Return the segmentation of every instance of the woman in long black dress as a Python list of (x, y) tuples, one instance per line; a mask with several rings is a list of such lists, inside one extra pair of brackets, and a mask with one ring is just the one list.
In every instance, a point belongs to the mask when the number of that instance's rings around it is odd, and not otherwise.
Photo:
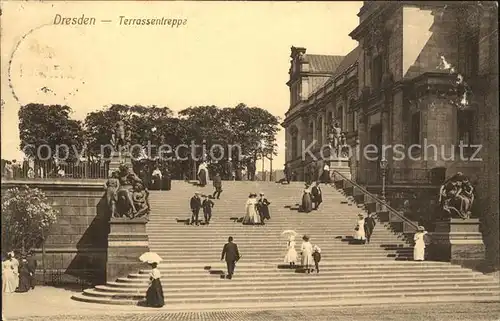
[(164, 303), (164, 298), (163, 291), (160, 279), (161, 275), (157, 267), (157, 263), (151, 263), (152, 270), (150, 276), (150, 285), (147, 291), (146, 296), (146, 305), (150, 307), (155, 307), (159, 308), (164, 306), (165, 302)]
[(31, 277), (30, 272), (28, 267), (28, 263), (25, 257), (24, 256), (21, 260), (19, 268), (19, 284), (18, 288), (16, 292), (28, 292), (31, 286)]

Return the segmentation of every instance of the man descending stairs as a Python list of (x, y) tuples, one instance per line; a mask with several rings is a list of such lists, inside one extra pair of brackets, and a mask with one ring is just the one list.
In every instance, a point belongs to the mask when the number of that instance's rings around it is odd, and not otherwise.
[[(170, 192), (156, 191), (150, 193), (152, 213), (147, 227), (151, 251), (157, 252), (164, 260), (160, 265), (167, 309), (175, 310), (192, 309), (262, 308), (267, 307), (318, 306), (402, 302), (415, 302), (499, 300), (500, 287), (494, 279), (461, 267), (444, 262), (412, 262), (412, 249), (403, 236), (394, 234), (382, 223), (377, 223), (369, 244), (352, 244), (351, 240), (359, 211), (356, 206), (350, 206), (343, 195), (332, 187), (322, 185), (323, 202), (318, 210), (307, 213), (297, 212), (303, 188), (303, 183), (280, 184), (264, 182), (224, 182), (224, 193), (219, 200), (215, 199), (210, 224), (197, 226), (185, 224), (191, 216), (189, 200), (196, 190), (208, 195), (214, 193), (211, 186), (200, 188), (184, 182), (174, 181)], [(148, 284), (148, 269), (144, 269), (86, 291), (73, 297), (79, 301), (115, 304), (135, 304), (144, 297)], [(311, 243), (321, 248), (321, 273), (306, 274), (284, 263), (287, 241), (279, 235), (285, 230), (295, 230), (298, 234), (296, 248), (300, 255), (301, 235), (308, 234)], [(271, 219), (264, 225), (247, 226), (238, 221), (245, 215), (245, 203), (251, 193), (263, 192), (271, 203), (269, 207)], [(241, 255), (232, 279), (224, 278), (227, 263), (220, 261), (221, 251), (229, 236), (233, 237)]]

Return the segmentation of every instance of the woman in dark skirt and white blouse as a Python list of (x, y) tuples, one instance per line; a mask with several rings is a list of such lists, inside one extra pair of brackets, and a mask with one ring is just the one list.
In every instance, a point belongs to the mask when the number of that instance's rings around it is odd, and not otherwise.
[(157, 263), (151, 263), (152, 270), (150, 274), (150, 285), (147, 291), (146, 296), (146, 302), (147, 306), (151, 307), (155, 307), (159, 308), (164, 306), (165, 302), (164, 301), (164, 296), (162, 286), (160, 279), (161, 275), (159, 270), (157, 267)]

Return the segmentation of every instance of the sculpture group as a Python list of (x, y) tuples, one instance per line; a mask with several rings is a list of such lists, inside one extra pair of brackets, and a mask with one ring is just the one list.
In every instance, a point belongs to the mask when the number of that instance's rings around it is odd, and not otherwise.
[(459, 217), (463, 219), (467, 219), (471, 217), (472, 212), (471, 211), (473, 203), (475, 198), (474, 193), (474, 189), (468, 178), (460, 172), (459, 172), (447, 180), (440, 188), (439, 200), (441, 208), (443, 211), (452, 217)]
[[(111, 173), (110, 177), (105, 185), (106, 193), (106, 200), (111, 213), (111, 217), (116, 218), (129, 218), (131, 219), (144, 217), (148, 218), (150, 210), (149, 201), (149, 193), (145, 187), (143, 181), (134, 173), (132, 168), (122, 163), (117, 170)], [(114, 131), (111, 136), (111, 143), (120, 156), (122, 151), (128, 152), (128, 148), (130, 145), (131, 133), (130, 129), (125, 136), (125, 126), (122, 120), (116, 123)]]

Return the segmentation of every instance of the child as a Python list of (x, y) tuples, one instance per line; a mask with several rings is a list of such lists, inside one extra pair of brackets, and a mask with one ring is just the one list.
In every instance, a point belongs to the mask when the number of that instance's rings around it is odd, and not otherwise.
[(205, 224), (207, 224), (208, 225), (212, 216), (212, 209), (214, 205), (214, 203), (209, 199), (207, 195), (203, 195), (204, 199), (202, 203), (203, 213), (204, 211)]
[(319, 263), (321, 259), (321, 249), (316, 245), (314, 245), (313, 250), (313, 254), (312, 254), (315, 264), (315, 268), (317, 273), (319, 273)]

